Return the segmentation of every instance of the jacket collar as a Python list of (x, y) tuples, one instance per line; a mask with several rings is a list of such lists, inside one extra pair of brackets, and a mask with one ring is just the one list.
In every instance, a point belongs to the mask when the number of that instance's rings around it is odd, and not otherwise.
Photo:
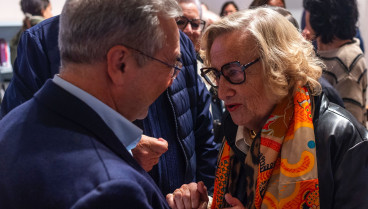
[(111, 150), (117, 155), (123, 159), (133, 167), (139, 170), (143, 170), (139, 164), (133, 159), (131, 155), (115, 135), (112, 130), (108, 127), (95, 111), (94, 111), (87, 105), (83, 102), (60, 87), (53, 83), (53, 81), (49, 79), (41, 89), (35, 95), (35, 100), (45, 106), (52, 111), (62, 116), (84, 128), (94, 135), (97, 140), (106, 146)]

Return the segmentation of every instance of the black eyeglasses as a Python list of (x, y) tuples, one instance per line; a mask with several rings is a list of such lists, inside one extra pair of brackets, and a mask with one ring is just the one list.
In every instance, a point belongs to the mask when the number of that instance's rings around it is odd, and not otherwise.
[(122, 45), (137, 52), (138, 53), (151, 59), (159, 62), (173, 69), (173, 70), (170, 74), (172, 79), (175, 79), (181, 70), (181, 69), (183, 66), (183, 65), (179, 58), (177, 58), (175, 65), (172, 65), (165, 62), (161, 60), (147, 54), (139, 50), (124, 44), (120, 44)]
[(199, 30), (197, 29), (203, 30), (204, 27), (206, 23), (204, 20), (198, 19), (191, 19), (191, 20), (184, 16), (179, 16), (181, 17), (177, 17), (176, 20), (177, 25), (180, 30), (184, 30), (187, 26), (189, 22), (190, 23), (192, 30)]
[(236, 61), (225, 64), (222, 66), (220, 71), (215, 68), (211, 67), (207, 68), (202, 68), (200, 69), (201, 73), (201, 76), (205, 78), (205, 79), (210, 85), (214, 87), (218, 87), (219, 80), (221, 75), (223, 75), (226, 80), (232, 84), (240, 84), (244, 83), (246, 79), (245, 70), (260, 60), (260, 58), (258, 58), (253, 61), (247, 64), (243, 65), (241, 65), (239, 61)]

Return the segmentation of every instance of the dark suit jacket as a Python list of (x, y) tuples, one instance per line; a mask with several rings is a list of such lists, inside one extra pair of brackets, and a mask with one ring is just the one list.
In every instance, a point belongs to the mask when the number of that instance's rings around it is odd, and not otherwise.
[[(168, 141), (170, 149), (162, 155), (159, 162), (150, 173), (161, 190), (163, 194), (171, 193), (185, 183), (203, 181), (210, 192), (213, 188), (217, 150), (213, 142), (212, 125), (209, 108), (211, 98), (204, 84), (197, 73), (197, 65), (194, 48), (190, 40), (184, 33), (180, 32), (181, 60), (184, 66), (178, 76), (173, 83), (150, 107), (148, 115), (142, 122), (142, 127), (145, 135), (157, 138), (161, 137)], [(30, 99), (43, 86), (47, 79), (51, 78), (59, 72), (60, 62), (60, 55), (58, 47), (59, 15), (46, 20), (27, 30), (22, 35), (18, 49), (18, 55), (14, 66), (13, 77), (6, 91), (0, 110), (0, 119), (11, 110)]]
[(168, 208), (167, 202), (150, 176), (139, 166), (112, 131), (90, 107), (49, 80), (33, 98), (10, 113), (0, 121), (0, 208), (8, 209), (43, 208), (97, 208), (101, 209), (116, 208)]

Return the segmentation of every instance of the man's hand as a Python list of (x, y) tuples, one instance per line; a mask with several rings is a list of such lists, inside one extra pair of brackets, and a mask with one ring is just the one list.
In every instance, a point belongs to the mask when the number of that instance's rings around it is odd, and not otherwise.
[(227, 208), (223, 208), (226, 209), (245, 209), (245, 208), (239, 199), (238, 199), (234, 197), (228, 193), (226, 195), (225, 193), (225, 198), (226, 202), (232, 206), (233, 207)]
[(140, 141), (134, 149), (132, 149), (133, 156), (135, 160), (139, 163), (144, 170), (148, 172), (152, 169), (154, 165), (156, 165), (159, 161), (160, 156), (168, 150), (168, 145), (167, 141), (161, 138), (158, 139), (146, 136), (147, 135), (142, 135), (142, 137)]
[(166, 199), (170, 207), (174, 209), (206, 209), (209, 200), (208, 196), (207, 189), (203, 182), (201, 181), (202, 182), (195, 183), (185, 184), (180, 187), (180, 188), (175, 190), (174, 193), (171, 193), (166, 196)]

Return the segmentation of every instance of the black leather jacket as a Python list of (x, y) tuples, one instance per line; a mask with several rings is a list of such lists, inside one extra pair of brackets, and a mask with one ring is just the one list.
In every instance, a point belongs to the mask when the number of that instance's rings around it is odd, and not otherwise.
[[(330, 103), (323, 93), (321, 96), (314, 97), (315, 106), (314, 117), (314, 122), (317, 151), (317, 155), (318, 173), (320, 185), (320, 209), (336, 208), (347, 209), (355, 208), (368, 209), (368, 131), (347, 111), (343, 108), (333, 103)], [(237, 127), (233, 122), (229, 113), (226, 113), (223, 118), (224, 123), (223, 128), (226, 139), (240, 161), (244, 162), (245, 155), (235, 147), (235, 139)], [(242, 199), (245, 194), (232, 194)], [(243, 193), (240, 188), (239, 192)]]

